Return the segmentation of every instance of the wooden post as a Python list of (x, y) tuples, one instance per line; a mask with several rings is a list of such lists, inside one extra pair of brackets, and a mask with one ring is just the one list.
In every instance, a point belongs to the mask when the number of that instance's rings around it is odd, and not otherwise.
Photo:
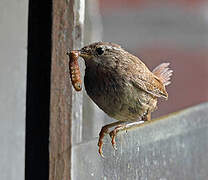
[(80, 48), (82, 44), (82, 39), (84, 15), (84, 0), (80, 0), (76, 1), (72, 0), (53, 0), (52, 21), (52, 54), (51, 77), (51, 91), (50, 114), (50, 131), (49, 154), (49, 180), (67, 180), (71, 179), (71, 149), (73, 144), (81, 141), (82, 135), (82, 92), (80, 93), (74, 92), (70, 80), (68, 66), (68, 59), (66, 52), (69, 50)]

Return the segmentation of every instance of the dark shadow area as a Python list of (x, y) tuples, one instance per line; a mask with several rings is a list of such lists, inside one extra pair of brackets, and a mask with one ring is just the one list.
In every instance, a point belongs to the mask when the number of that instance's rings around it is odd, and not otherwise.
[(50, 99), (50, 83), (51, 61), (51, 49), (52, 15), (51, 17), (52, 9), (52, 4), (51, 0), (42, 1), (38, 0), (34, 1), (30, 0), (29, 3), (28, 40), (28, 49), (27, 72), (27, 92), (26, 99), (26, 134), (25, 177), (26, 180), (47, 180), (49, 172), (49, 133)]

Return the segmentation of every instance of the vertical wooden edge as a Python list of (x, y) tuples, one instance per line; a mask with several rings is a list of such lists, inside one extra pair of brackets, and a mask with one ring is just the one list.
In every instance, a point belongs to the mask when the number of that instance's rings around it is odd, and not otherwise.
[(52, 55), (51, 78), (51, 93), (50, 116), (50, 130), (49, 157), (49, 179), (52, 180), (68, 180), (71, 176), (70, 172), (71, 164), (71, 125), (72, 93), (72, 89), (69, 83), (68, 68), (68, 60), (66, 55), (67, 49), (72, 49), (73, 45), (73, 40), (72, 35), (74, 23), (73, 5), (73, 1), (68, 2), (63, 0), (53, 0), (52, 15)]
[[(69, 75), (68, 64), (68, 57), (65, 53), (69, 50), (71, 50), (74, 48), (80, 48), (82, 40), (82, 28), (77, 28), (77, 23), (76, 18), (79, 17), (79, 13), (78, 9), (80, 1), (68, 0), (53, 0), (52, 13), (52, 51), (51, 74), (51, 86), (50, 109), (50, 124), (49, 147), (49, 180), (67, 180), (71, 179), (71, 170), (72, 164), (71, 160), (72, 156), (72, 150), (71, 152), (73, 138), (72, 127), (72, 120), (75, 121), (74, 118), (78, 118), (80, 122), (82, 118), (82, 112), (81, 110), (78, 116), (74, 111), (78, 108), (82, 108), (82, 94), (77, 100), (77, 95), (72, 88)], [(78, 122), (76, 126), (80, 127), (81, 123)]]

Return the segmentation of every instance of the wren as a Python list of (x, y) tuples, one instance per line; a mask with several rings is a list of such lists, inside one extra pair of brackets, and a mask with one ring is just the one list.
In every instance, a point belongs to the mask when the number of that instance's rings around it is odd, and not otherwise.
[[(138, 125), (142, 121), (151, 121), (151, 113), (157, 109), (157, 99), (161, 97), (166, 99), (169, 97), (165, 87), (170, 84), (170, 78), (173, 71), (169, 69), (169, 63), (163, 63), (158, 66), (151, 72), (143, 62), (137, 57), (126, 51), (117, 44), (106, 42), (97, 42), (84, 47), (81, 50), (75, 51), (78, 55), (84, 59), (86, 67), (84, 81), (86, 91), (89, 96), (97, 105), (101, 109), (109, 116), (117, 120), (118, 121), (104, 126), (101, 130), (99, 136), (99, 141), (98, 143), (100, 156), (103, 156), (102, 152), (103, 138), (107, 133), (111, 136), (113, 148), (115, 146), (115, 136), (119, 131), (126, 130)], [(115, 127), (112, 131), (108, 130), (113, 127)]]

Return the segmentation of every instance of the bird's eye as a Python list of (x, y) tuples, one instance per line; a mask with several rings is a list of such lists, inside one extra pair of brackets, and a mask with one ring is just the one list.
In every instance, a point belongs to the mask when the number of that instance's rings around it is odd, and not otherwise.
[(102, 55), (104, 53), (104, 49), (102, 47), (98, 47), (97, 49), (96, 47), (96, 51), (98, 55)]

